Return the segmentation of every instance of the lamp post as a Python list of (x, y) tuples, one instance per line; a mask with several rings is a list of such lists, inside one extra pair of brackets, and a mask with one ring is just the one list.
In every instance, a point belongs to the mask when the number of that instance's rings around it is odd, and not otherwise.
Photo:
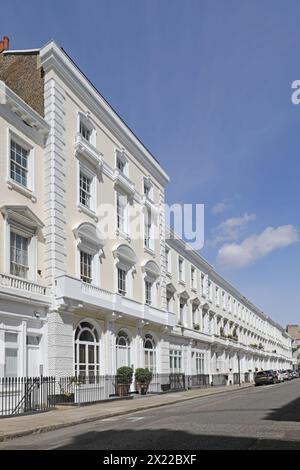
[(238, 353), (238, 368), (239, 382), (239, 386), (241, 386), (241, 382), (240, 367), (240, 356)]

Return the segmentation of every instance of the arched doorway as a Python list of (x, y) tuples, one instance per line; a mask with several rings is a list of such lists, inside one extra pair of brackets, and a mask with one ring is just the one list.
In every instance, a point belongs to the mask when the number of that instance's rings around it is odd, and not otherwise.
[(119, 367), (126, 366), (130, 366), (131, 355), (131, 351), (130, 340), (129, 335), (124, 330), (120, 330), (117, 335), (116, 340), (116, 368), (118, 369)]
[(98, 376), (100, 372), (99, 343), (99, 333), (94, 325), (86, 321), (81, 321), (77, 327), (75, 333), (75, 376), (92, 377)]
[(156, 345), (153, 336), (150, 334), (146, 334), (144, 338), (144, 366), (154, 373), (156, 373)]

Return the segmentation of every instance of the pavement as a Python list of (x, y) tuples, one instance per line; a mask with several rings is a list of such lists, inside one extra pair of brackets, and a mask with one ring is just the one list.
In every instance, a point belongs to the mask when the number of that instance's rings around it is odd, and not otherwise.
[(253, 384), (243, 384), (240, 386), (237, 385), (194, 389), (186, 391), (144, 396), (143, 397), (137, 396), (130, 400), (114, 400), (86, 406), (59, 406), (55, 409), (47, 412), (0, 419), (0, 442), (34, 434), (47, 432), (95, 421), (121, 416), (126, 414), (175, 404), (204, 397), (218, 395), (231, 394), (252, 387), (253, 389)]
[[(226, 391), (218, 389), (193, 391), (164, 396), (132, 400), (126, 403), (116, 402), (113, 406), (124, 407), (121, 414), (115, 411), (108, 417), (77, 425), (40, 434), (33, 434), (0, 443), (0, 450), (8, 449), (13, 450), (25, 449), (46, 450), (132, 450), (155, 450), (156, 455), (165, 454), (156, 451), (174, 450), (181, 455), (188, 450), (284, 450), (300, 450), (300, 379), (276, 385), (240, 389), (231, 388)], [(140, 406), (140, 410), (124, 413), (124, 408)], [(164, 400), (164, 406), (158, 406), (159, 400)], [(85, 407), (84, 412), (90, 411), (92, 407)]]

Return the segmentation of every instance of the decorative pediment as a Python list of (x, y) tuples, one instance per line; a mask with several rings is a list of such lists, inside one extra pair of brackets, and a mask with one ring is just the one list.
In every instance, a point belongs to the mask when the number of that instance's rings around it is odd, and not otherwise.
[(137, 257), (135, 253), (130, 246), (127, 245), (123, 243), (117, 246), (112, 250), (113, 252), (114, 257), (117, 258), (120, 263), (126, 266), (131, 267), (137, 263)]
[(96, 170), (98, 174), (102, 171), (103, 163), (103, 157), (102, 153), (97, 150), (92, 144), (82, 137), (80, 133), (77, 133), (75, 137), (75, 145), (74, 143), (75, 151), (75, 156), (78, 158), (82, 157), (88, 161)]
[(173, 283), (172, 284), (171, 282), (167, 284), (166, 287), (167, 291), (171, 293), (172, 295), (176, 292), (176, 288)]
[(208, 303), (206, 303), (202, 305), (202, 310), (208, 313), (210, 309), (210, 307)]
[(190, 297), (187, 291), (185, 290), (181, 292), (178, 295), (179, 298), (184, 300), (187, 301)]
[(97, 227), (90, 223), (85, 222), (80, 224), (73, 229), (74, 236), (76, 237), (78, 247), (89, 253), (94, 255), (101, 250), (104, 244), (103, 240), (98, 231)]
[(3, 215), (9, 224), (13, 222), (17, 223), (35, 232), (44, 227), (43, 223), (33, 212), (29, 207), (21, 205), (17, 206), (12, 206), (7, 205), (1, 207), (0, 210)]
[(160, 276), (160, 271), (159, 267), (155, 261), (149, 260), (142, 266), (142, 270), (146, 273), (147, 277), (148, 277), (154, 281)]
[(194, 305), (199, 306), (201, 303), (200, 299), (196, 296), (197, 297), (192, 298), (190, 301), (192, 305)]

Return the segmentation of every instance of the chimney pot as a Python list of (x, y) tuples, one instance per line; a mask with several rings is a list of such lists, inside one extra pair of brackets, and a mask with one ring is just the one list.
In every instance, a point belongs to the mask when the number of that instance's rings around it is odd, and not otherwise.
[(0, 53), (4, 51), (9, 49), (9, 40), (8, 36), (4, 36), (2, 41), (0, 41)]
[(9, 38), (8, 36), (4, 36), (3, 39), (3, 44), (4, 50), (8, 50), (9, 48)]

